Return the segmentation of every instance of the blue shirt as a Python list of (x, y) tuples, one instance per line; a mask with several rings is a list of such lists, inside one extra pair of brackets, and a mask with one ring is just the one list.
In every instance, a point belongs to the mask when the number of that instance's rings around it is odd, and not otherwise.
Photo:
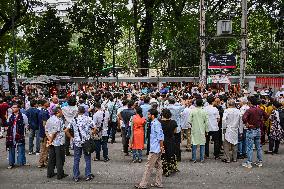
[(28, 119), (29, 125), (29, 127), (33, 130), (38, 130), (39, 128), (39, 118), (38, 120), (39, 110), (37, 108), (33, 107), (29, 108), (26, 112), (26, 115)]
[(181, 130), (181, 114), (183, 110), (183, 107), (179, 105), (169, 104), (167, 107), (167, 109), (169, 109), (172, 115), (171, 119), (176, 121), (178, 126), (177, 131), (178, 134)]
[(140, 106), (142, 110), (143, 117), (147, 119), (148, 115), (148, 111), (151, 109), (151, 105), (149, 104), (144, 104)]
[(162, 141), (164, 140), (164, 136), (161, 124), (156, 117), (151, 123), (151, 127), (150, 140), (150, 152), (154, 153), (158, 153), (157, 154), (161, 152), (160, 145), (160, 141)]
[(48, 120), (50, 116), (49, 115), (49, 111), (46, 109), (41, 109), (39, 112), (39, 136), (42, 138), (46, 137), (45, 136), (45, 126), (43, 125), (43, 121), (47, 121)]

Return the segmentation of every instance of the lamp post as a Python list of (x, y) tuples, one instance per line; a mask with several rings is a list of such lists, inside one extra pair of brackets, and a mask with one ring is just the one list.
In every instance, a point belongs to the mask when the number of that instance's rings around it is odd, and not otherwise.
[(246, 68), (247, 54), (247, 0), (242, 0), (242, 13), (241, 30), (241, 36), (242, 38), (241, 43), (241, 47), (240, 64), (240, 84), (241, 88), (243, 88), (245, 83), (245, 72)]
[(206, 43), (205, 28), (205, 2), (204, 0), (200, 0), (200, 72), (199, 76), (200, 78), (200, 83), (204, 85), (206, 85), (206, 78), (207, 74), (206, 61), (205, 52), (206, 46), (205, 41)]
[[(15, 11), (13, 12), (12, 23), (12, 39), (13, 53), (14, 69), (14, 79), (15, 91), (15, 95), (18, 95), (18, 88), (17, 73), (17, 65), (16, 56), (15, 41)], [(14, 4), (15, 6), (15, 2), (14, 0)]]

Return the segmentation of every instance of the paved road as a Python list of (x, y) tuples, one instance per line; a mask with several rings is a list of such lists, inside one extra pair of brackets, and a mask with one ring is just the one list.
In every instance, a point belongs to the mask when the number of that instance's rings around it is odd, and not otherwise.
[[(106, 163), (102, 162), (92, 162), (92, 170), (95, 176), (94, 180), (88, 182), (82, 181), (75, 183), (72, 180), (72, 173), (73, 157), (67, 157), (65, 167), (65, 172), (70, 176), (59, 181), (54, 178), (49, 180), (46, 176), (46, 169), (40, 169), (36, 167), (37, 165), (38, 156), (34, 155), (27, 155), (27, 160), (32, 166), (20, 167), (9, 170), (7, 168), (7, 153), (5, 150), (5, 139), (0, 139), (0, 189), (21, 188), (38, 189), (51, 189), (56, 188), (65, 189), (84, 188), (106, 189), (113, 188), (122, 189), (133, 188), (134, 184), (140, 181), (143, 173), (146, 160), (146, 156), (144, 154), (144, 161), (140, 164), (135, 164), (131, 163), (131, 157), (124, 157), (121, 151), (122, 147), (120, 143), (113, 144), (109, 144), (109, 152), (111, 161)], [(182, 161), (179, 165), (180, 172), (163, 180), (165, 188), (178, 188), (204, 189), (208, 188), (213, 189), (250, 189), (275, 188), (279, 189), (284, 188), (284, 145), (282, 145), (280, 151), (280, 155), (275, 155), (271, 156), (265, 155), (264, 160), (264, 167), (260, 168), (255, 167), (249, 170), (240, 166), (241, 162), (227, 164), (211, 159), (206, 160), (203, 164), (198, 163), (194, 164), (189, 161), (191, 156), (189, 152), (185, 152), (183, 146)], [(84, 161), (81, 161), (81, 174), (84, 173)]]

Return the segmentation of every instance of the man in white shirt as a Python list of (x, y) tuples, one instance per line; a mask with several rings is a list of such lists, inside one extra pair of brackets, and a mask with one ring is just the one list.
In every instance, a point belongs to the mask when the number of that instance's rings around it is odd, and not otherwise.
[[(238, 159), (242, 159), (246, 158), (246, 133), (247, 129), (245, 125), (241, 120), (240, 123), (240, 129), (243, 130), (243, 134), (239, 134), (238, 152)], [(247, 97), (242, 97), (240, 100), (240, 107), (241, 105), (240, 112), (240, 116), (241, 118), (250, 107), (248, 105), (248, 101)]]
[(209, 132), (207, 136), (206, 135), (205, 153), (206, 156), (209, 157), (209, 150), (210, 136), (212, 136), (212, 140), (214, 141), (214, 153), (215, 159), (219, 159), (220, 153), (220, 149), (219, 132), (218, 133), (219, 129), (218, 123), (220, 120), (220, 116), (219, 112), (217, 108), (213, 106), (213, 101), (214, 103), (215, 99), (214, 97), (209, 97), (208, 96), (207, 101), (209, 105), (204, 109), (207, 111), (209, 119)]
[[(123, 136), (123, 132), (125, 131), (125, 126), (122, 119), (120, 119), (120, 116), (119, 116), (122, 111), (128, 108), (127, 104), (128, 102), (127, 100), (123, 100), (122, 103), (122, 107), (120, 107), (117, 111), (118, 127), (121, 131), (121, 135)], [(124, 147), (125, 143), (125, 139), (126, 138), (122, 137), (122, 144)]]
[(185, 103), (186, 103), (185, 106), (186, 106), (182, 113), (181, 114), (181, 120), (182, 136), (182, 140), (184, 139), (184, 135), (186, 137), (187, 141), (186, 147), (186, 151), (191, 151), (191, 139), (190, 137), (191, 133), (190, 128), (191, 130), (191, 124), (189, 122), (189, 117), (190, 113), (194, 107), (193, 105), (192, 107), (192, 101), (191, 99), (187, 99)]
[(107, 141), (108, 143), (108, 124), (110, 117), (110, 115), (108, 111), (106, 110), (102, 110), (100, 102), (95, 105), (95, 109), (96, 113), (93, 116), (93, 121), (95, 125), (96, 133), (95, 138), (96, 148), (95, 153), (96, 151), (96, 156), (94, 159), (95, 161), (100, 160), (100, 153), (101, 149), (103, 150), (103, 154), (104, 160), (105, 162), (109, 161), (108, 152)]
[[(241, 135), (243, 132), (240, 125), (240, 110), (238, 110), (235, 106), (235, 101), (231, 98), (228, 102), (228, 109), (225, 110), (223, 115), (222, 122), (222, 129), (223, 127), (225, 137), (224, 142), (224, 154), (225, 158), (223, 160), (224, 162), (229, 163), (232, 161), (235, 162), (237, 161), (237, 151), (238, 137), (239, 131)], [(232, 156), (230, 153), (230, 149), (232, 149)]]
[(279, 91), (276, 93), (275, 98), (279, 99), (281, 95), (283, 98), (284, 94), (284, 85), (282, 85)]

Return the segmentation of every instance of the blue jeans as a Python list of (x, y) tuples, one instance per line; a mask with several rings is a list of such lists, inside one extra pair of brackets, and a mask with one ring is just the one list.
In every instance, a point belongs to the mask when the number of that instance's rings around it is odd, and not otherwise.
[(247, 163), (252, 163), (253, 159), (253, 145), (254, 143), (257, 151), (257, 157), (258, 161), (262, 161), (262, 153), (261, 136), (261, 132), (260, 128), (256, 129), (253, 129), (247, 130), (246, 136), (247, 146), (247, 156), (248, 158)]
[(100, 157), (100, 152), (102, 148), (103, 152), (103, 155), (104, 159), (108, 159), (108, 149), (107, 144), (108, 140), (108, 136), (101, 136), (103, 137), (99, 140), (95, 140), (95, 143), (96, 147), (95, 145), (96, 159), (98, 159), (99, 161)]
[[(79, 178), (80, 172), (79, 166), (81, 157), (83, 151), (82, 147), (78, 147), (74, 145), (74, 159), (73, 172), (74, 178)], [(84, 153), (85, 164), (86, 162), (85, 172), (85, 176), (87, 177), (91, 175), (91, 155), (85, 155)]]
[(238, 144), (238, 154), (241, 155), (245, 155), (247, 150), (246, 134), (247, 130), (245, 129), (244, 128), (242, 138), (241, 140), (240, 135), (239, 133)]
[(33, 152), (33, 148), (34, 144), (33, 145), (34, 139), (35, 136), (36, 138), (36, 152), (40, 152), (40, 141), (39, 130), (36, 130), (30, 129), (29, 138), (29, 152)]
[(133, 160), (136, 160), (139, 159), (137, 160), (142, 159), (142, 150), (132, 150), (133, 156)]
[[(205, 145), (200, 145), (200, 160), (203, 161), (204, 159), (205, 149)], [(195, 161), (196, 159), (196, 155), (197, 145), (192, 145), (192, 160)]]
[[(17, 164), (21, 166), (21, 165), (25, 165), (26, 164), (25, 149), (25, 144), (17, 144), (17, 149), (18, 153), (17, 158)], [(14, 166), (15, 164), (15, 158), (16, 148), (14, 147), (10, 147), (9, 150), (9, 164), (10, 166)]]

